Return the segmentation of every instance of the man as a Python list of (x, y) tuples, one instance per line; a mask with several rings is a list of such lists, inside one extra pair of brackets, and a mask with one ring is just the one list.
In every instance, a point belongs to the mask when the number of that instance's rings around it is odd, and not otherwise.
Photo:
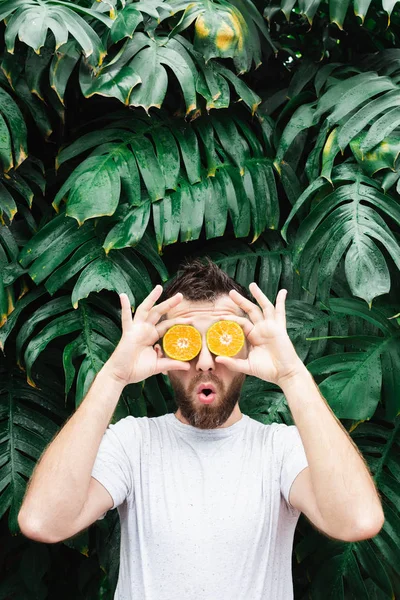
[[(214, 264), (196, 261), (186, 266), (169, 287), (158, 305), (162, 288), (157, 286), (132, 315), (127, 295), (121, 293), (122, 337), (115, 351), (98, 374), (84, 401), (48, 448), (36, 468), (18, 518), (22, 533), (41, 542), (55, 542), (71, 537), (104, 515), (109, 509), (118, 507), (121, 526), (120, 571), (115, 599), (124, 600), (286, 600), (293, 598), (291, 560), (294, 532), (301, 510), (323, 534), (350, 542), (376, 536), (385, 520), (378, 494), (367, 467), (347, 433), (328, 406), (287, 336), (285, 316), (285, 289), (278, 292), (275, 308), (254, 282), (249, 286), (256, 303), (249, 300), (245, 291)], [(114, 424), (109, 424), (123, 387), (161, 372), (167, 373), (176, 396), (178, 411), (156, 418), (125, 418)], [(279, 385), (284, 392), (296, 425), (262, 424), (241, 413), (238, 402), (245, 375), (252, 375)], [(181, 362), (165, 357), (159, 342), (167, 330), (174, 324), (192, 324), (202, 336), (202, 349), (193, 361)], [(234, 358), (211, 355), (206, 342), (206, 331), (214, 323), (225, 318), (238, 322), (245, 332), (246, 344)], [(212, 403), (206, 404), (201, 400), (204, 387), (211, 389)]]

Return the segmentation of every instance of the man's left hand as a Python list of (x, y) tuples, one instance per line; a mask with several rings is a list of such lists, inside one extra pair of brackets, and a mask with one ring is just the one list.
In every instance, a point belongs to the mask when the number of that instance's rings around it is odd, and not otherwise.
[(282, 289), (278, 292), (275, 308), (254, 281), (248, 288), (260, 306), (248, 300), (234, 289), (230, 291), (229, 296), (249, 317), (225, 317), (225, 320), (233, 320), (242, 326), (245, 335), (250, 345), (246, 359), (217, 356), (215, 360), (233, 371), (240, 372), (281, 386), (283, 382), (289, 379), (305, 367), (295, 350), (286, 329), (285, 301), (288, 290)]

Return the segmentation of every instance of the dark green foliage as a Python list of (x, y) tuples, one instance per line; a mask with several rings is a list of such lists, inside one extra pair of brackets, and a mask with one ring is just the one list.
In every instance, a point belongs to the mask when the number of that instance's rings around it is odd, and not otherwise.
[[(82, 401), (96, 375), (121, 337), (118, 293), (126, 291), (136, 307), (156, 284), (169, 281), (185, 256), (209, 256), (244, 287), (255, 280), (273, 303), (280, 288), (288, 289), (287, 328), (294, 345), (330, 405), (364, 455), (380, 493), (387, 520), (376, 538), (349, 544), (320, 535), (303, 516), (299, 521), (294, 548), (294, 595), (300, 599), (393, 599), (400, 596), (400, 387), (398, 374), (400, 366), (400, 10), (394, 0), (295, 0), (141, 1), (0, 0), (1, 40), (0, 65), (0, 383), (0, 599), (112, 599), (118, 577), (119, 523), (116, 511), (73, 538), (57, 545), (38, 544), (24, 538), (18, 530), (17, 515), (31, 471), (48, 443)], [(125, 388), (112, 421), (128, 416), (158, 416), (176, 409), (167, 378), (160, 376)], [(294, 423), (282, 391), (272, 384), (248, 378), (241, 397), (241, 410), (263, 423)]]

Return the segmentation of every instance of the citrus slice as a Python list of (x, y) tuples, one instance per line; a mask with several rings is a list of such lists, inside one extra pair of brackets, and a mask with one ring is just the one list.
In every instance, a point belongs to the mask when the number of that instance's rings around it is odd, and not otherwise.
[(171, 358), (182, 361), (190, 361), (198, 355), (201, 349), (202, 341), (200, 332), (194, 327), (190, 325), (174, 325), (166, 332), (163, 338), (163, 349), (166, 355)]
[(233, 321), (223, 320), (215, 323), (208, 329), (206, 339), (209, 350), (214, 354), (224, 356), (234, 356), (241, 350), (244, 345), (245, 340), (244, 333), (240, 325)]

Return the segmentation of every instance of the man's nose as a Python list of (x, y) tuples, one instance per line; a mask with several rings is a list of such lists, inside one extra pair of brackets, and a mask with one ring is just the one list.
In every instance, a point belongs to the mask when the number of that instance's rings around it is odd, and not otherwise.
[(208, 348), (206, 341), (206, 339), (202, 339), (202, 347), (199, 354), (196, 358), (196, 371), (206, 371), (215, 370), (216, 364), (214, 358), (215, 358)]

